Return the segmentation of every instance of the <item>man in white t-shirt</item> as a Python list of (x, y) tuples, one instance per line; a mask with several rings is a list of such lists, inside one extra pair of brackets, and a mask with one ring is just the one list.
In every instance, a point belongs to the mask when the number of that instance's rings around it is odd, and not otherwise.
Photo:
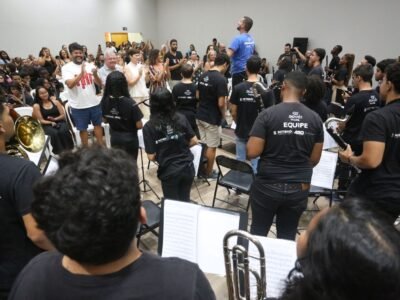
[(103, 67), (99, 69), (99, 76), (101, 80), (103, 88), (105, 85), (107, 76), (112, 72), (114, 71), (118, 71), (122, 72), (122, 68), (118, 65), (117, 64), (117, 57), (115, 53), (112, 49), (108, 48), (105, 51), (104, 55), (105, 59)]
[(67, 87), (70, 98), (69, 103), (71, 107), (71, 114), (76, 127), (79, 131), (82, 144), (84, 146), (88, 146), (88, 137), (87, 128), (90, 123), (92, 123), (94, 127), (94, 133), (98, 144), (103, 145), (103, 131), (101, 126), (102, 120), (102, 112), (100, 106), (100, 101), (96, 95), (95, 83), (101, 87), (101, 81), (97, 73), (97, 69), (90, 64), (86, 64), (83, 60), (83, 47), (77, 43), (73, 43), (68, 46), (73, 60), (62, 67), (62, 77)]

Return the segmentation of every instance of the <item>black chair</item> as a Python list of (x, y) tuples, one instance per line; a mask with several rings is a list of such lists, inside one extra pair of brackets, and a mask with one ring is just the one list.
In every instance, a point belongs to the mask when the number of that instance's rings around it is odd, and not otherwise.
[(137, 245), (139, 245), (141, 237), (149, 232), (153, 233), (154, 235), (159, 236), (158, 232), (156, 230), (160, 225), (161, 208), (155, 203), (153, 201), (149, 200), (143, 200), (141, 205), (145, 208), (147, 217), (147, 223), (145, 224), (140, 224), (136, 235), (137, 239)]
[[(234, 204), (230, 202), (216, 197), (218, 188), (220, 186), (227, 188), (229, 194), (231, 189), (241, 193), (249, 195), (250, 193), (251, 186), (254, 180), (255, 176), (251, 165), (246, 162), (237, 160), (223, 155), (216, 156), (216, 161), (219, 172), (217, 180), (214, 194), (212, 207), (214, 207), (216, 199), (218, 200), (243, 209), (248, 211), (250, 203), (250, 199), (248, 202), (246, 207), (244, 207), (239, 204)], [(230, 169), (224, 173), (221, 167)]]

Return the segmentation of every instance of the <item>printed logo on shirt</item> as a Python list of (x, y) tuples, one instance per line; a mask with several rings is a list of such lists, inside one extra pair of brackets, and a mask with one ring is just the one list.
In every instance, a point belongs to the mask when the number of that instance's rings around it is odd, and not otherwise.
[(400, 138), (400, 133), (392, 133), (391, 136), (391, 138), (398, 139)]
[(183, 93), (187, 96), (191, 96), (192, 94), (193, 93), (189, 90), (187, 90)]
[[(309, 124), (304, 122), (300, 122), (303, 118), (303, 116), (298, 112), (294, 111), (287, 117), (291, 120), (288, 122), (283, 122), (283, 126), (284, 128), (299, 129), (308, 129)], [(303, 134), (304, 136), (304, 131)]]
[(77, 84), (77, 86), (79, 86), (83, 88), (81, 89), (85, 89), (87, 85), (91, 86), (93, 83), (93, 75), (89, 73), (85, 73)]

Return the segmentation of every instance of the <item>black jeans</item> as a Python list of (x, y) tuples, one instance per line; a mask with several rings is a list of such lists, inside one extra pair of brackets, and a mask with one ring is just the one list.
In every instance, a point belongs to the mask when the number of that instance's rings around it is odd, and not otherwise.
[(232, 87), (233, 87), (238, 84), (246, 80), (247, 80), (247, 76), (245, 71), (242, 72), (233, 74), (232, 77)]
[(279, 183), (281, 184), (274, 184), (266, 183), (261, 180), (256, 178), (252, 186), (250, 195), (252, 212), (252, 216), (251, 233), (256, 235), (265, 236), (269, 233), (275, 214), (276, 218), (277, 238), (295, 240), (298, 223), (301, 215), (307, 206), (308, 194), (308, 185), (299, 183), (291, 184)]
[(189, 202), (190, 200), (190, 193), (195, 173), (193, 164), (192, 164), (186, 168), (182, 171), (169, 177), (168, 179), (162, 179), (161, 181), (164, 198), (167, 199), (177, 200)]

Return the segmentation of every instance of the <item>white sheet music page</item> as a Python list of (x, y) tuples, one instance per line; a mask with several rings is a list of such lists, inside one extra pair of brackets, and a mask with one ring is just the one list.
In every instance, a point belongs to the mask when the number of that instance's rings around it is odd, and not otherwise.
[[(273, 298), (278, 298), (283, 292), (285, 285), (285, 281), (290, 271), (294, 268), (297, 257), (296, 252), (296, 243), (293, 241), (258, 236), (254, 236), (260, 241), (264, 249), (266, 258), (266, 272), (267, 296)], [(259, 257), (259, 252), (252, 242), (249, 246), (249, 255), (255, 257)], [(250, 276), (251, 291), (252, 295), (256, 295), (256, 284), (254, 277)], [(258, 273), (259, 267), (259, 261), (255, 259), (250, 259), (250, 264)]]
[[(217, 209), (202, 207), (199, 213), (198, 240), (197, 242), (198, 246), (198, 265), (203, 272), (225, 276), (225, 268), (223, 250), (223, 238), (228, 231), (235, 229), (239, 229), (240, 216), (239, 213), (219, 210)], [(233, 244), (235, 244), (234, 239), (231, 239)]]
[(338, 156), (338, 154), (333, 152), (327, 151), (322, 151), (321, 157), (319, 163), (313, 168), (313, 172), (311, 180), (311, 185), (313, 186), (320, 187), (328, 189), (332, 189), (333, 183), (336, 167)]
[(162, 257), (178, 257), (192, 262), (197, 263), (197, 241), (196, 241), (198, 222), (198, 213), (201, 206), (180, 201), (169, 200), (165, 200), (164, 205), (163, 236)]

